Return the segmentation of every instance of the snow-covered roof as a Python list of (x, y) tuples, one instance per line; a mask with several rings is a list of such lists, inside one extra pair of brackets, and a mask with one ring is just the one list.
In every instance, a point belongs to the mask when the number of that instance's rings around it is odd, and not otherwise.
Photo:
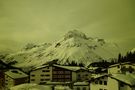
[(91, 70), (95, 70), (99, 68), (100, 67), (90, 67), (87, 69)]
[(50, 65), (42, 65), (37, 67), (33, 69), (32, 70), (32, 71), (35, 70), (41, 69), (49, 66)]
[(82, 69), (85, 70), (86, 70), (86, 68), (77, 66), (66, 66), (58, 65), (54, 64), (54, 66), (62, 68), (73, 71), (77, 71)]
[(110, 74), (92, 74), (92, 76), (91, 77), (95, 79), (98, 78), (105, 77), (103, 76), (108, 76)]
[(85, 86), (90, 84), (87, 82), (75, 82), (74, 85), (77, 86), (81, 86), (85, 85)]
[(22, 85), (18, 85), (10, 88), (10, 90), (52, 90), (50, 86), (41, 85), (33, 84), (20, 84)]
[(5, 74), (14, 79), (21, 78), (28, 77), (28, 75), (21, 71), (17, 69), (12, 69), (6, 72), (5, 73)]
[(115, 79), (129, 85), (134, 86), (135, 84), (135, 74), (131, 73), (129, 74), (112, 74), (111, 78)]
[(70, 84), (72, 82), (51, 82), (49, 81), (44, 84), (49, 85), (59, 85), (66, 84)]
[(135, 63), (127, 62), (122, 62), (124, 63), (119, 63), (109, 66), (109, 68), (114, 67), (120, 65), (127, 65), (125, 64), (135, 65)]

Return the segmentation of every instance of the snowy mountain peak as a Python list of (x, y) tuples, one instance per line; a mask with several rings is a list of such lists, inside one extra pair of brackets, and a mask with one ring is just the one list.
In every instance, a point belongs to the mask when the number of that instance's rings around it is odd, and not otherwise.
[(75, 38), (76, 37), (84, 39), (87, 39), (86, 35), (84, 33), (80, 32), (77, 30), (71, 30), (73, 31), (68, 31), (64, 36), (65, 41), (66, 40), (74, 37)]
[(18, 62), (13, 66), (19, 67), (23, 67), (27, 68), (30, 67), (34, 67), (45, 64), (45, 63), (50, 62), (54, 60), (57, 60), (57, 63), (63, 65), (77, 64), (78, 65), (82, 64), (86, 66), (87, 66), (93, 62), (97, 62), (102, 60), (106, 60), (110, 61), (112, 57), (113, 58), (116, 58), (119, 52), (119, 48), (114, 43), (110, 43), (104, 40), (105, 39), (95, 38), (89, 38), (83, 33), (79, 31), (76, 30), (70, 31), (64, 35), (65, 36), (58, 41), (53, 44), (52, 44), (47, 47), (46, 46), (46, 45), (47, 44), (36, 47), (35, 47), (29, 50), (18, 52), (14, 54), (7, 56), (8, 62), (12, 62), (14, 61)]

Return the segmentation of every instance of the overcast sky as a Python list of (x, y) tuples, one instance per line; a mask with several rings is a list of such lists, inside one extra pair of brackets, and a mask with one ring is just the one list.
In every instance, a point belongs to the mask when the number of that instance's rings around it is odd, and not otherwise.
[(135, 47), (135, 0), (0, 0), (0, 49), (4, 49), (9, 48), (13, 49), (21, 47), (28, 42), (40, 43), (47, 42), (51, 42), (56, 41), (61, 38), (63, 34), (70, 30), (77, 29), (87, 34), (87, 36), (94, 37), (100, 37), (112, 42), (116, 42), (119, 46), (123, 47), (123, 49), (128, 50), (134, 47)]

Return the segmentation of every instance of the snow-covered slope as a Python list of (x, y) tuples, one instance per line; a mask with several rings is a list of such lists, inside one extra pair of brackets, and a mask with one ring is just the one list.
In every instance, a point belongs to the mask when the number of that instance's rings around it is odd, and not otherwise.
[(41, 65), (47, 62), (54, 60), (58, 60), (58, 63), (61, 64), (67, 65), (73, 62), (78, 64), (82, 63), (87, 66), (88, 65), (93, 62), (95, 62), (103, 60), (103, 59), (108, 60), (111, 58), (116, 58), (119, 52), (119, 49), (117, 45), (116, 44), (107, 42), (103, 39), (88, 37), (83, 33), (76, 30), (72, 30), (74, 31), (70, 31), (63, 36), (60, 40), (51, 45), (47, 48), (43, 45), (44, 46), (37, 47), (27, 51), (22, 51), (8, 56), (7, 59), (8, 59), (7, 62), (15, 61), (19, 62), (15, 64), (15, 66), (20, 67), (29, 67)]
[(65, 64), (72, 63), (72, 61), (73, 61), (78, 64), (81, 63), (85, 64), (86, 66), (91, 63), (94, 62), (100, 61), (104, 59), (106, 60), (107, 59), (117, 57), (117, 56), (119, 52), (118, 50), (119, 50), (118, 46), (115, 44), (106, 42), (104, 39), (94, 38), (88, 38), (85, 34), (80, 32), (76, 30), (72, 30), (74, 31), (70, 31), (66, 34), (64, 36), (62, 39), (55, 43), (51, 46), (46, 49), (44, 53), (45, 53), (45, 55), (48, 59), (49, 60), (53, 60), (58, 59), (58, 63), (61, 64)]
[(22, 84), (20, 85), (15, 86), (11, 88), (9, 89), (11, 90), (52, 90), (50, 86), (41, 85), (33, 84)]
[(29, 50), (22, 50), (16, 53), (11, 54), (6, 57), (6, 61), (3, 62), (9, 63), (16, 62), (14, 63), (16, 64), (13, 63), (13, 67), (14, 66), (22, 68), (26, 68), (26, 69), (30, 67), (34, 67), (38, 66), (41, 62), (40, 56), (41, 58), (42, 54), (42, 53), (45, 49), (51, 45), (52, 44), (47, 43), (43, 43), (45, 44), (37, 45), (37, 47), (35, 47)]
[(135, 48), (134, 47), (131, 51), (131, 52), (135, 52)]

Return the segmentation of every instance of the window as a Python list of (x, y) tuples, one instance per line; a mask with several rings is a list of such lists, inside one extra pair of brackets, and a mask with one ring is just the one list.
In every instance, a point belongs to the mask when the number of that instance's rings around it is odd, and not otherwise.
[(35, 81), (35, 79), (31, 79), (31, 81)]
[(78, 88), (77, 86), (77, 90), (80, 90), (79, 86)]
[(88, 76), (88, 74), (85, 74), (85, 76)]
[(43, 74), (39, 75), (43, 77), (44, 75)]
[(104, 77), (101, 78), (104, 79)]
[(49, 72), (51, 70), (42, 70), (42, 72)]
[(48, 74), (44, 75), (47, 76), (51, 76)]
[(70, 74), (70, 71), (65, 71), (65, 74)]
[(104, 81), (104, 85), (107, 85), (107, 81)]
[(51, 79), (45, 79), (45, 81), (49, 81)]
[(102, 85), (102, 81), (99, 81), (99, 84)]
[(70, 75), (65, 75), (65, 78), (70, 78)]
[(98, 81), (95, 81), (95, 84), (98, 84)]
[(40, 81), (44, 81), (44, 79), (40, 79)]
[(82, 90), (86, 90), (86, 86), (85, 88), (84, 86)]
[(36, 75), (31, 75), (33, 77)]
[(124, 87), (124, 85), (121, 81), (120, 83), (120, 87)]

